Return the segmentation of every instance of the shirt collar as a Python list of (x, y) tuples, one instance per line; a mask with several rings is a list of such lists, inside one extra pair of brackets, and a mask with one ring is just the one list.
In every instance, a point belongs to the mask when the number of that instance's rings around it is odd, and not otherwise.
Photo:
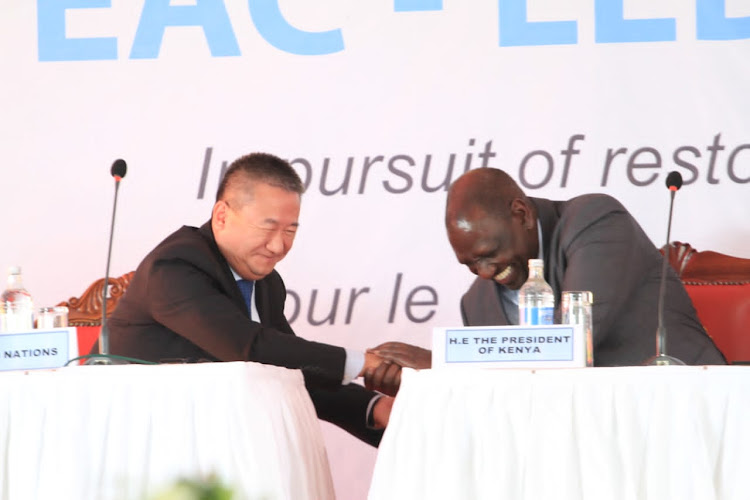
[(537, 220), (538, 240), (539, 244), (539, 248), (538, 259), (543, 259), (544, 257), (543, 246), (543, 240), (541, 226), (541, 222), (538, 218)]

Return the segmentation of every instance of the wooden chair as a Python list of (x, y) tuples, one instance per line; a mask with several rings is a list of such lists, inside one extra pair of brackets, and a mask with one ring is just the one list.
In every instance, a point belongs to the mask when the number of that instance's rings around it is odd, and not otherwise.
[(697, 251), (689, 244), (675, 241), (669, 245), (669, 259), (672, 266), (677, 272), (693, 302), (703, 326), (730, 363), (750, 363), (750, 259), (736, 257), (712, 251)]
[[(77, 327), (79, 355), (88, 354), (98, 338), (101, 324), (104, 284), (104, 278), (100, 278), (90, 285), (80, 297), (73, 297), (57, 305), (68, 307), (69, 311), (68, 320), (69, 326)], [(130, 283), (134, 272), (129, 272), (119, 277), (108, 279), (109, 287), (107, 302), (107, 317), (109, 317)]]

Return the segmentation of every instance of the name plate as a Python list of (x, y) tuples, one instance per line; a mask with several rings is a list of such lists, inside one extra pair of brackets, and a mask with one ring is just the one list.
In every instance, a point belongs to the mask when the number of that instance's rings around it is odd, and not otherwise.
[(433, 328), (433, 341), (432, 368), (461, 366), (502, 368), (586, 367), (586, 348), (583, 330), (580, 326), (566, 325), (547, 325), (543, 326), (510, 326)]
[(33, 330), (24, 332), (0, 334), (0, 370), (22, 370), (58, 368), (64, 366), (69, 360), (78, 356), (77, 337), (75, 327), (59, 328)]

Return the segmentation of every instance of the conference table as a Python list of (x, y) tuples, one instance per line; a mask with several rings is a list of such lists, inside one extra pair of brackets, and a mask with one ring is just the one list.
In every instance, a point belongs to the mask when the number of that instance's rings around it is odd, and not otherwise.
[(639, 367), (547, 369), (481, 369), (451, 368), (417, 371), (405, 369), (389, 423), (379, 449), (368, 499), (423, 499), (623, 499), (736, 500), (750, 498), (750, 366), (651, 366)]
[(0, 500), (66, 499), (117, 500), (152, 499), (170, 489), (181, 478), (205, 484), (213, 480), (233, 490), (237, 499), (334, 499), (333, 484), (320, 426), (300, 371), (254, 363), (236, 362), (162, 365), (72, 366), (54, 370), (0, 372)]

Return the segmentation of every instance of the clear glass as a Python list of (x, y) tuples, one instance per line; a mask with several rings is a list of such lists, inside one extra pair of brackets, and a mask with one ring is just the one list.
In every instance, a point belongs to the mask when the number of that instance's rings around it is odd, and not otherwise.
[(519, 325), (552, 325), (554, 321), (554, 294), (551, 287), (544, 279), (544, 261), (541, 259), (529, 259), (529, 277), (519, 291)]
[(585, 359), (587, 368), (594, 366), (593, 349), (593, 319), (592, 314), (593, 294), (589, 291), (563, 291), (561, 299), (561, 323), (569, 325), (581, 325), (583, 328), (585, 341), (583, 345)]
[(68, 326), (68, 308), (64, 306), (57, 306), (53, 307), (42, 307), (37, 311), (36, 320), (36, 329), (63, 328)]
[(29, 331), (33, 329), (34, 323), (34, 309), (32, 297), (29, 293), (23, 286), (21, 268), (17, 266), (11, 266), (8, 271), (7, 286), (0, 299), (0, 333), (8, 333)]

